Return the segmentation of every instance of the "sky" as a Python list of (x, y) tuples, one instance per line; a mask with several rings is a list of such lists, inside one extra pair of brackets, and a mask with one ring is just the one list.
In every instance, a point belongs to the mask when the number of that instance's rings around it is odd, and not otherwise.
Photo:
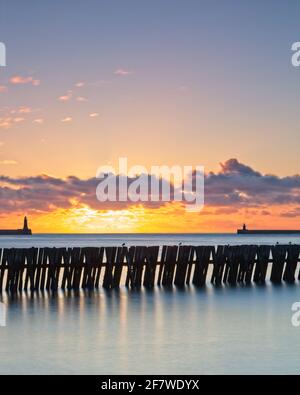
[[(235, 1), (195, 0), (45, 0), (0, 0), (0, 39), (7, 47), (7, 67), (0, 69), (0, 202), (0, 227), (18, 226), (23, 215), (28, 214), (36, 232), (58, 231), (67, 232), (212, 232), (233, 231), (245, 221), (252, 227), (300, 228), (300, 188), (297, 174), (300, 174), (299, 130), (300, 69), (291, 65), (291, 45), (300, 39), (300, 3), (295, 0)], [(119, 157), (127, 157), (130, 165), (204, 165), (206, 173), (205, 206), (200, 214), (186, 213), (180, 204), (164, 204), (155, 208), (142, 204), (123, 207), (104, 207), (96, 199), (94, 178), (98, 167), (106, 164), (117, 165)], [(75, 177), (81, 185), (73, 187)]]

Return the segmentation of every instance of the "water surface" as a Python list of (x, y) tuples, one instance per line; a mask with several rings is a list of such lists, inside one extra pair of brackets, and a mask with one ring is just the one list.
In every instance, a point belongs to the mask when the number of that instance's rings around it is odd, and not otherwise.
[(32, 236), (0, 236), (0, 247), (69, 247), (120, 246), (124, 243), (129, 246), (132, 245), (175, 245), (181, 243), (184, 245), (209, 245), (228, 244), (232, 245), (245, 244), (272, 244), (279, 243), (286, 244), (290, 243), (300, 244), (300, 234), (290, 235), (248, 235), (226, 234), (36, 234)]
[[(185, 291), (157, 288), (152, 292), (145, 291), (137, 292), (129, 291), (122, 287), (119, 291), (99, 291), (91, 293), (68, 294), (61, 291), (55, 295), (44, 293), (32, 295), (24, 294), (13, 299), (4, 294), (2, 300), (5, 304), (7, 315), (7, 327), (0, 327), (0, 373), (41, 374), (128, 374), (132, 373), (173, 374), (230, 374), (259, 373), (295, 374), (300, 373), (299, 363), (300, 355), (300, 328), (294, 328), (291, 323), (292, 312), (291, 307), (295, 301), (300, 301), (300, 288), (298, 283), (293, 286), (284, 285), (277, 287), (268, 284), (263, 287), (214, 288), (209, 285), (201, 291), (189, 286)], [(98, 235), (37, 235), (30, 238), (0, 238), (0, 247), (19, 246), (78, 246), (119, 245), (124, 241), (129, 244), (175, 244), (179, 242), (190, 244), (243, 244), (247, 242), (265, 244), (300, 242), (299, 236), (267, 237), (226, 235), (115, 235), (102, 236)]]

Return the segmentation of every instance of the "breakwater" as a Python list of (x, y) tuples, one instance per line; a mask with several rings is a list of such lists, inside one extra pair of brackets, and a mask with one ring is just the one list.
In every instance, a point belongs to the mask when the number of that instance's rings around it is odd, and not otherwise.
[(299, 268), (300, 245), (249, 245), (231, 246), (225, 245), (215, 246), (165, 246), (107, 247), (67, 248), (10, 248), (0, 249), (0, 292), (5, 291), (13, 293), (29, 290), (31, 291), (67, 289), (71, 290), (104, 288), (111, 289), (123, 286), (133, 289), (144, 287), (150, 289), (159, 286), (169, 287), (174, 286), (182, 288), (192, 284), (197, 287), (204, 287), (208, 281), (216, 286), (225, 285), (234, 286), (238, 284), (249, 284), (253, 283), (262, 284), (268, 281), (278, 284), (282, 282), (292, 283), (300, 279)]

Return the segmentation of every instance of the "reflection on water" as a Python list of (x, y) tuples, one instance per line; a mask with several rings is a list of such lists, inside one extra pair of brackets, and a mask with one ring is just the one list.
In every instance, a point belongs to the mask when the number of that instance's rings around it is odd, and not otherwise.
[[(300, 329), (291, 325), (291, 306), (296, 301), (300, 301), (300, 288), (298, 284), (294, 286), (280, 286), (221, 288), (217, 289), (209, 287), (200, 291), (190, 287), (184, 291), (156, 288), (154, 292), (130, 292), (123, 288), (119, 291), (107, 292), (103, 290), (90, 294), (82, 292), (77, 295), (60, 292), (54, 297), (46, 293), (32, 296), (24, 294), (13, 300), (3, 296), (7, 314), (7, 327), (0, 327), (0, 373), (61, 373), (104, 374), (151, 373), (155, 374), (244, 373), (300, 373), (298, 363), (300, 352)], [(0, 237), (0, 247), (37, 247), (54, 246), (59, 247), (116, 245), (145, 245), (182, 244), (205, 245), (230, 244), (251, 244), (300, 243), (300, 235), (241, 236), (216, 234), (218, 235), (36, 235), (32, 237)]]
[(144, 373), (163, 374), (182, 373), (186, 374), (213, 373), (300, 373), (298, 363), (300, 352), (300, 330), (291, 325), (291, 305), (300, 299), (300, 285), (276, 287), (268, 285), (264, 287), (213, 288), (209, 287), (200, 291), (191, 287), (184, 291), (157, 289), (153, 292), (131, 292), (123, 288), (119, 291), (85, 293), (81, 292), (77, 295), (60, 292), (55, 296), (46, 293), (33, 296), (25, 294), (14, 299), (3, 298), (7, 311), (7, 326), (0, 329), (0, 373), (52, 373), (113, 374)]

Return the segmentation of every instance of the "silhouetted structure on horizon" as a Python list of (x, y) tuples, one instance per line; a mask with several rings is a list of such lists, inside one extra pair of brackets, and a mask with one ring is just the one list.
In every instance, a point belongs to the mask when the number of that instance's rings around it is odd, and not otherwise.
[(32, 232), (30, 228), (29, 230), (27, 216), (26, 218), (25, 216), (24, 221), (23, 229), (9, 230), (0, 230), (0, 236), (17, 236), (28, 235), (32, 235)]
[(300, 234), (300, 230), (281, 230), (263, 229), (261, 230), (257, 229), (249, 230), (246, 225), (247, 224), (244, 224), (242, 229), (238, 229), (237, 232), (237, 234), (248, 235), (258, 234), (262, 235), (267, 234), (265, 235), (272, 234), (278, 234), (278, 235), (282, 234), (282, 235), (286, 234), (290, 235), (291, 234)]

